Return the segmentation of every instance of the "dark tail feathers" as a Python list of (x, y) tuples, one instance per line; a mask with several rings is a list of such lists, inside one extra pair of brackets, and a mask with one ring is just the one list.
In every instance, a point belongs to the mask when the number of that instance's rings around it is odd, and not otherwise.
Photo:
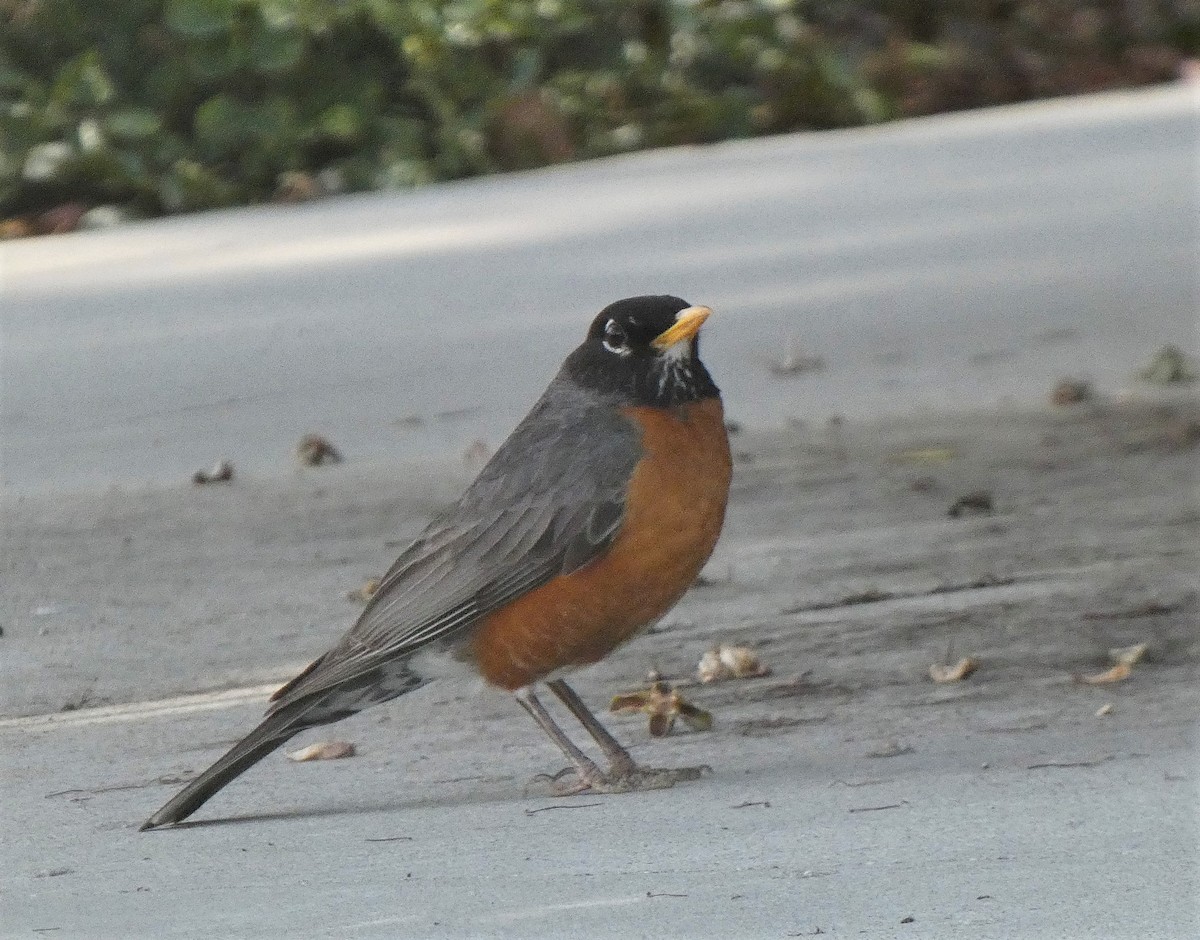
[(188, 817), (227, 784), (275, 750), (296, 734), (310, 726), (283, 712), (278, 712), (269, 716), (257, 727), (155, 813), (140, 827), (142, 831), (176, 823)]
[(299, 681), (310, 676), (323, 661), (322, 656), (272, 697), (273, 704), (260, 724), (145, 822), (140, 829), (145, 830), (176, 823), (190, 815), (227, 784), (300, 732), (310, 728), (338, 721), (366, 708), (422, 687), (426, 680), (410, 671), (404, 661), (366, 667), (344, 678), (333, 687), (318, 685), (313, 691), (303, 692)]

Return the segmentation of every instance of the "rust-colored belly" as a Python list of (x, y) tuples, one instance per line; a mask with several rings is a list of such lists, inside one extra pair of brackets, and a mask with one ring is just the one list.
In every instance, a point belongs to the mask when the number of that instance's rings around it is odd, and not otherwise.
[(622, 527), (606, 554), (569, 575), (559, 576), (491, 615), (479, 625), (472, 642), (472, 654), (483, 677), (493, 684), (513, 691), (560, 669), (596, 662), (668, 611), (690, 586), (715, 547), (723, 523), (731, 474), (731, 462), (721, 403), (714, 399), (670, 409), (637, 406), (625, 410), (643, 428), (643, 456), (630, 483)]

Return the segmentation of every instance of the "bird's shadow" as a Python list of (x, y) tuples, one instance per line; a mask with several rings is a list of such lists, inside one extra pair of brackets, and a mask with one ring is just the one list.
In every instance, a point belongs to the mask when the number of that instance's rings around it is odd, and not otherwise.
[(315, 819), (436, 808), (447, 808), (488, 803), (519, 803), (533, 799), (560, 798), (532, 792), (515, 785), (511, 790), (472, 790), (460, 794), (404, 800), (384, 800), (367, 803), (346, 804), (311, 808), (303, 808), (216, 818), (190, 819), (146, 831), (189, 830), (264, 822)]

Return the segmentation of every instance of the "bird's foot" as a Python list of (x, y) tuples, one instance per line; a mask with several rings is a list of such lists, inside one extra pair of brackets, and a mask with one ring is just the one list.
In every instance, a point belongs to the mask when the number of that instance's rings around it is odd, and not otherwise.
[(598, 781), (590, 785), (591, 790), (601, 793), (618, 793), (670, 788), (677, 783), (700, 779), (706, 773), (712, 773), (712, 768), (707, 765), (673, 768), (659, 768), (641, 767), (636, 766), (618, 771), (611, 770)]
[(711, 767), (704, 765), (693, 767), (669, 768), (652, 768), (633, 765), (616, 768), (611, 768), (606, 773), (586, 774), (573, 767), (568, 767), (553, 775), (543, 775), (535, 779), (547, 781), (552, 796), (570, 796), (585, 793), (620, 793), (671, 788), (677, 783), (695, 780), (712, 771)]
[(596, 779), (591, 775), (582, 774), (575, 766), (568, 766), (553, 774), (539, 774), (534, 777), (525, 788), (527, 795), (532, 787), (554, 797), (566, 797), (589, 791), (592, 785), (588, 782), (589, 778)]

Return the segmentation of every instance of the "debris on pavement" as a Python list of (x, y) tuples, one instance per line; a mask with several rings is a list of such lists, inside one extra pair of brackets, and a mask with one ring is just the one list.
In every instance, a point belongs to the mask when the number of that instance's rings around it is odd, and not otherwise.
[(1161, 448), (1170, 452), (1190, 450), (1200, 443), (1200, 420), (1181, 418), (1169, 420), (1163, 429), (1160, 441)]
[(1090, 620), (1107, 620), (1130, 619), (1168, 614), (1179, 608), (1180, 603), (1165, 604), (1151, 600), (1126, 609), (1107, 611), (1087, 611), (1082, 614), (1083, 619)]
[(1063, 407), (1074, 405), (1090, 400), (1095, 396), (1091, 384), (1087, 380), (1071, 378), (1063, 378), (1056, 383), (1050, 395), (1050, 400), (1053, 405)]
[(960, 497), (948, 508), (947, 513), (950, 517), (955, 518), (970, 513), (990, 515), (994, 512), (993, 495), (987, 490), (978, 490), (967, 493)]
[(1115, 709), (1113, 704), (1110, 702), (1106, 702), (1097, 709), (1095, 713), (1095, 717), (1103, 717), (1114, 713)]
[(860, 807), (852, 807), (848, 809), (848, 813), (858, 813), (882, 811), (900, 808), (908, 804), (908, 800), (903, 800), (897, 803)]
[(764, 665), (754, 651), (744, 646), (722, 644), (708, 651), (701, 657), (697, 669), (697, 677), (702, 684), (734, 678), (740, 679), (762, 677), (770, 674), (770, 668)]
[(897, 740), (890, 740), (878, 748), (867, 753), (866, 756), (870, 758), (888, 758), (905, 755), (914, 752), (912, 746), (902, 745)]
[(669, 682), (659, 680), (643, 691), (620, 694), (612, 698), (609, 710), (614, 712), (639, 711), (649, 716), (649, 731), (652, 736), (661, 737), (670, 733), (677, 719), (683, 720), (693, 731), (711, 731), (714, 717), (708, 712), (688, 702)]
[(376, 592), (380, 586), (381, 582), (379, 578), (372, 577), (367, 579), (358, 587), (348, 591), (345, 594), (346, 599), (362, 603), (366, 603)]
[(559, 810), (570, 810), (597, 807), (605, 804), (601, 802), (595, 802), (591, 803), (585, 803), (555, 804), (524, 810), (525, 816), (532, 816), (543, 812)]
[(1096, 758), (1080, 760), (1060, 761), (1054, 760), (1034, 763), (1025, 765), (1025, 770), (1046, 769), (1067, 769), (1085, 767), (1093, 767), (1115, 759), (1115, 755), (1107, 754)]
[(1189, 383), (1197, 379), (1197, 370), (1190, 358), (1178, 347), (1172, 344), (1166, 344), (1158, 350), (1149, 363), (1137, 373), (1137, 378), (1148, 383), (1164, 385)]
[(487, 443), (479, 438), (471, 442), (463, 452), (462, 461), (469, 472), (479, 472), (490, 458), (492, 453), (491, 449)]
[(226, 459), (222, 459), (209, 471), (200, 470), (195, 472), (192, 477), (193, 485), (202, 485), (220, 482), (227, 482), (233, 479), (234, 472), (232, 462)]
[(1147, 643), (1143, 642), (1127, 646), (1110, 649), (1108, 655), (1111, 661), (1118, 665), (1126, 665), (1131, 667), (1141, 661), (1145, 656), (1149, 648)]
[(342, 462), (343, 458), (341, 454), (329, 440), (317, 434), (306, 434), (301, 438), (296, 447), (296, 455), (301, 464), (308, 466), (317, 466)]
[(972, 674), (978, 668), (979, 664), (977, 660), (971, 657), (963, 657), (953, 664), (939, 663), (931, 664), (928, 671), (932, 681), (936, 683), (949, 683), (962, 681)]
[(1097, 674), (1087, 676), (1083, 675), (1074, 676), (1077, 682), (1094, 685), (1115, 683), (1126, 679), (1131, 675), (1132, 669), (1127, 663), (1118, 663), (1109, 669)]
[(341, 741), (328, 741), (316, 743), (294, 751), (288, 752), (287, 756), (289, 760), (296, 762), (304, 762), (322, 760), (334, 760), (355, 756), (356, 752), (355, 745), (349, 742)]
[(1115, 683), (1126, 679), (1132, 674), (1132, 667), (1144, 658), (1149, 648), (1147, 643), (1142, 642), (1123, 647), (1113, 648), (1108, 651), (1109, 658), (1114, 664), (1107, 670), (1090, 676), (1078, 675), (1074, 677), (1077, 682), (1094, 685)]
[(774, 375), (782, 377), (790, 377), (824, 369), (825, 365), (823, 357), (805, 354), (790, 341), (783, 356), (768, 363), (768, 369)]

